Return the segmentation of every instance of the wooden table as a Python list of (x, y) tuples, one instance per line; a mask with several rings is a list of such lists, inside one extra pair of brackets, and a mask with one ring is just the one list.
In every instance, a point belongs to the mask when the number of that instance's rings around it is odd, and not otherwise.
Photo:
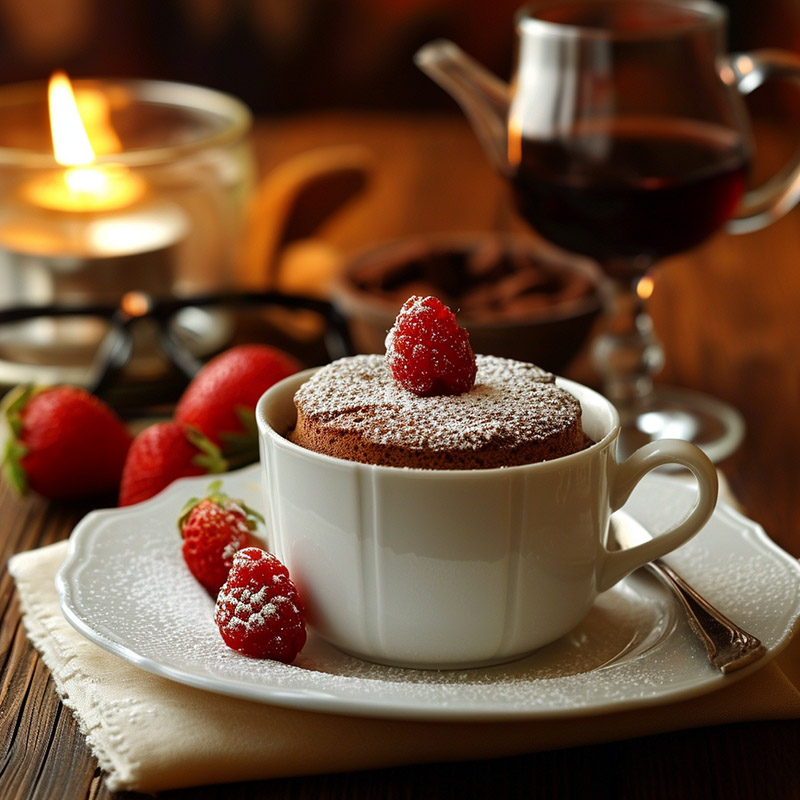
[[(657, 272), (651, 310), (668, 358), (661, 380), (715, 394), (741, 409), (749, 429), (742, 449), (720, 466), (747, 513), (790, 553), (800, 557), (800, 428), (797, 417), (800, 402), (800, 211), (795, 211), (765, 231), (739, 237), (721, 234), (690, 254), (668, 260)], [(800, 746), (800, 722), (766, 722), (688, 731), (625, 742), (474, 763), (424, 766), (350, 774), (319, 776), (164, 793), (163, 797), (314, 797), (504, 797), (508, 796), (650, 798), (697, 797), (800, 798), (800, 777), (795, 766)], [(427, 231), (522, 227), (512, 217), (505, 188), (486, 164), (473, 136), (459, 117), (316, 116), (260, 122), (254, 139), (260, 168), (264, 173), (289, 157), (320, 146), (363, 143), (375, 155), (370, 187), (321, 229), (324, 242), (342, 253), (384, 238)], [(45, 667), (25, 637), (13, 582), (4, 568), (0, 588), (0, 798), (111, 798), (70, 713), (61, 706)], [(4, 566), (9, 555), (65, 538), (89, 506), (51, 504), (36, 495), (21, 499), (0, 488), (0, 560)], [(580, 357), (571, 370), (578, 378), (592, 379)], [(781, 133), (766, 125), (766, 136), (781, 139)]]

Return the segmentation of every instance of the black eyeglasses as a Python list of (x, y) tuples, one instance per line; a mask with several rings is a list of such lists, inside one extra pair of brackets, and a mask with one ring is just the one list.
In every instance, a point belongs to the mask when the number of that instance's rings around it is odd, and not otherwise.
[[(267, 341), (292, 353), (309, 366), (352, 354), (352, 348), (345, 320), (335, 307), (325, 300), (275, 291), (207, 294), (175, 298), (155, 298), (132, 290), (116, 305), (33, 305), (0, 310), (0, 382), (7, 385), (28, 382), (26, 375), (42, 375), (44, 383), (79, 383), (93, 393), (106, 398), (133, 360), (145, 349), (157, 360), (170, 366), (176, 382), (182, 387), (197, 373), (207, 358), (236, 341)], [(255, 331), (244, 322), (244, 331), (236, 330), (251, 311), (260, 320)], [(78, 366), (69, 363), (69, 358), (83, 362)]]

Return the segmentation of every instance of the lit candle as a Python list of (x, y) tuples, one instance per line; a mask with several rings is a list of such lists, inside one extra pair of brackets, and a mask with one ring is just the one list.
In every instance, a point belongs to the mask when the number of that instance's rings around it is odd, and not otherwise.
[[(93, 166), (96, 156), (70, 83), (65, 73), (57, 72), (51, 78), (48, 90), (51, 130), (55, 161), (66, 168), (41, 176), (23, 186), (23, 196), (35, 206), (59, 211), (88, 212), (108, 211), (126, 207), (140, 200), (146, 192), (145, 183), (140, 177), (122, 165)], [(107, 108), (98, 107), (95, 95), (94, 128), (92, 137), (103, 137), (105, 152), (118, 152), (121, 146), (108, 121)]]
[[(109, 111), (102, 95), (90, 96), (90, 113), (82, 114), (67, 76), (58, 72), (51, 78), (48, 94), (53, 151), (57, 167), (32, 171), (21, 180), (13, 198), (8, 199), (0, 212), (0, 304), (18, 298), (29, 304), (118, 303), (125, 292), (134, 289), (153, 295), (171, 294), (175, 280), (177, 249), (189, 229), (187, 215), (177, 204), (157, 198), (141, 175), (121, 164), (98, 162), (98, 155), (108, 160), (123, 149), (109, 121)], [(24, 361), (68, 363), (83, 359), (98, 345), (104, 329), (96, 322), (85, 320), (37, 320), (18, 333), (15, 350)], [(11, 365), (0, 362), (0, 379), (7, 384)], [(66, 372), (65, 379), (72, 380), (72, 373)]]
[(17, 202), (8, 205), (0, 218), (0, 247), (5, 252), (6, 274), (16, 274), (16, 281), (30, 291), (16, 291), (38, 302), (117, 301), (127, 289), (134, 288), (155, 294), (169, 293), (174, 280), (171, 249), (184, 237), (188, 226), (184, 212), (174, 204), (154, 200), (143, 177), (121, 164), (98, 162), (98, 154), (106, 158), (123, 149), (109, 121), (109, 111), (102, 95), (92, 94), (81, 109), (65, 73), (54, 74), (47, 89), (54, 157), (59, 167), (37, 172), (19, 185)]
[[(127, 291), (137, 290), (150, 295), (196, 294), (229, 287), (239, 258), (245, 210), (256, 174), (249, 134), (252, 118), (248, 108), (237, 99), (204, 87), (165, 82), (108, 79), (74, 81), (74, 96), (64, 75), (54, 80), (52, 93), (35, 84), (0, 86), (0, 306), (102, 303), (116, 306)], [(72, 347), (71, 357), (85, 373), (86, 359), (97, 348), (90, 336), (81, 354), (59, 324), (52, 336), (47, 325), (35, 326), (42, 337), (24, 336), (32, 345), (24, 351), (22, 326), (0, 330), (0, 384), (39, 379), (37, 375), (10, 374), (17, 361), (22, 372), (31, 364), (51, 364), (60, 344)], [(218, 348), (220, 323), (209, 315), (202, 327), (192, 322), (188, 335), (199, 354)]]

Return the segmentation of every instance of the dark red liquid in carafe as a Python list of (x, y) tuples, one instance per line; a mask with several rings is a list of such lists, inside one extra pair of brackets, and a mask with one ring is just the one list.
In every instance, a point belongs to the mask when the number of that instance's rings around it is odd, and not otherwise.
[(546, 238), (568, 250), (588, 255), (602, 262), (629, 260), (643, 255), (652, 260), (687, 250), (703, 241), (730, 218), (745, 188), (747, 158), (740, 140), (730, 130), (708, 125), (678, 124), (640, 127), (631, 124), (619, 129), (579, 132), (568, 137), (545, 141), (521, 139), (519, 149), (519, 160), (512, 178), (517, 207), (534, 229)]

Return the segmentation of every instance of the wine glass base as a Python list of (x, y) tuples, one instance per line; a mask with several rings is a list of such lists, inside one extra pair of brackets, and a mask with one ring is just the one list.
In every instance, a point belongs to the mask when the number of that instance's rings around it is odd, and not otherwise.
[(682, 439), (699, 446), (714, 463), (722, 461), (736, 451), (742, 442), (745, 431), (745, 423), (740, 413), (729, 405), (713, 397), (687, 389), (656, 387), (647, 407), (628, 414), (621, 412), (620, 456), (626, 458), (635, 450), (647, 442), (668, 438)]

